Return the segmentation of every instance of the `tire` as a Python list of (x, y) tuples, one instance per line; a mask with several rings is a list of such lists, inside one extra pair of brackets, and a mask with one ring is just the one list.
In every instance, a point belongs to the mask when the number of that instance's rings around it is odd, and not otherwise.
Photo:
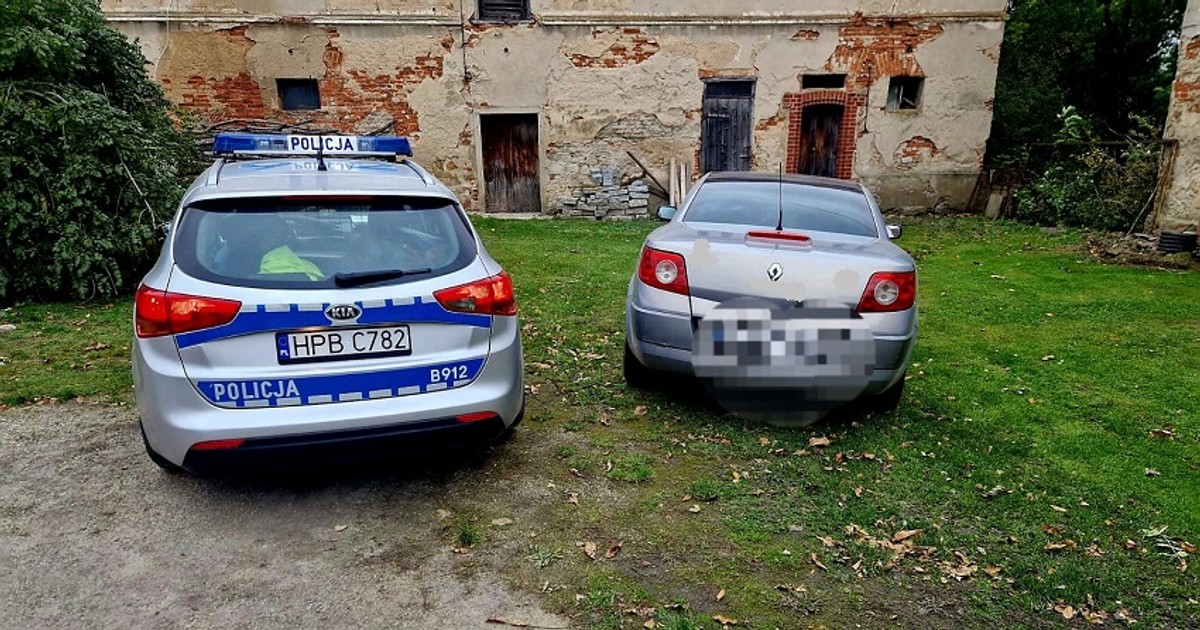
[(629, 386), (638, 389), (646, 389), (650, 388), (654, 380), (652, 370), (641, 363), (633, 353), (627, 342), (624, 346), (623, 371), (623, 375), (624, 379)]
[(868, 399), (867, 404), (868, 410), (873, 413), (882, 414), (886, 414), (894, 412), (898, 407), (900, 403), (904, 389), (907, 370), (905, 370), (898, 381), (882, 393)]
[(139, 427), (146, 452), (150, 460), (160, 468), (165, 471), (172, 474), (181, 474), (185, 472), (184, 469), (163, 457), (152, 448), (147, 439), (144, 428), (139, 421)]

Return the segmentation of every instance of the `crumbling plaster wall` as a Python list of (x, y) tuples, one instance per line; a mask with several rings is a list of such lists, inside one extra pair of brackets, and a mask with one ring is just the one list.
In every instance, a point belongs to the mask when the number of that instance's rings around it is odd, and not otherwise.
[(1169, 190), (1157, 222), (1157, 227), (1170, 231), (1196, 230), (1200, 224), (1200, 0), (1189, 0), (1183, 24), (1178, 72), (1174, 86), (1165, 137), (1179, 141)]
[[(478, 113), (523, 111), (539, 113), (543, 209), (553, 211), (578, 188), (593, 185), (591, 173), (606, 166), (629, 178), (641, 172), (625, 153), (632, 150), (663, 180), (671, 157), (696, 167), (699, 160), (703, 79), (717, 77), (755, 78), (753, 169), (770, 170), (787, 161), (789, 113), (786, 96), (800, 92), (800, 78), (804, 73), (847, 72), (849, 90), (867, 95), (868, 106), (859, 111), (854, 174), (874, 188), (887, 205), (928, 205), (942, 197), (955, 206), (969, 196), (987, 138), (1003, 19), (1003, 0), (808, 2), (799, 10), (787, 0), (760, 0), (751, 10), (719, 0), (694, 0), (683, 5), (652, 0), (532, 0), (535, 22), (507, 25), (460, 23), (457, 0), (349, 1), (193, 0), (105, 0), (103, 6), (118, 27), (139, 41), (171, 98), (212, 121), (238, 117), (304, 121), (354, 132), (372, 131), (392, 122), (394, 132), (413, 136), (417, 158), (477, 210), (482, 189)], [(319, 80), (323, 109), (317, 113), (280, 111), (273, 79), (309, 77)], [(922, 108), (916, 112), (886, 112), (887, 71), (927, 75)], [(637, 24), (616, 22), (621, 14), (649, 16)], [(170, 4), (174, 23), (154, 16)], [(893, 17), (887, 20), (851, 15), (851, 10)]]

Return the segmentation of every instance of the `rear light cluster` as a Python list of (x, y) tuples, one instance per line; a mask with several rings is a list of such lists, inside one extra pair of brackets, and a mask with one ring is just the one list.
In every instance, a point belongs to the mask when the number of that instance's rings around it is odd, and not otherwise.
[(479, 281), (434, 292), (434, 297), (443, 308), (449, 311), (467, 313), (511, 316), (517, 313), (513, 284), (509, 275), (505, 271), (501, 273)]
[(896, 312), (906, 310), (915, 304), (917, 286), (915, 272), (880, 272), (872, 275), (857, 307), (858, 312)]
[(135, 330), (138, 338), (149, 338), (183, 333), (227, 324), (236, 317), (241, 308), (240, 301), (195, 296), (161, 291), (143, 285), (138, 288), (135, 298)]
[(678, 294), (687, 295), (689, 291), (685, 262), (683, 257), (678, 254), (645, 247), (639, 260), (638, 276), (641, 282), (651, 287)]

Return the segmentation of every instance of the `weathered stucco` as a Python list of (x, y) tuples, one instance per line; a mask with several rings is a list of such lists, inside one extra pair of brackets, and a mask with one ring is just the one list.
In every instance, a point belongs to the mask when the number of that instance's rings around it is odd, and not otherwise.
[(1175, 231), (1196, 230), (1200, 222), (1200, 0), (1189, 0), (1183, 24), (1178, 73), (1174, 86), (1172, 100), (1166, 130), (1166, 138), (1178, 141), (1169, 191), (1158, 218), (1158, 227), (1164, 230)]
[[(312, 124), (362, 133), (391, 125), (394, 132), (412, 136), (418, 159), (460, 194), (468, 205), (480, 210), (482, 184), (479, 115), (490, 113), (538, 113), (542, 208), (551, 213), (595, 183), (597, 169), (610, 169), (627, 182), (641, 174), (626, 152), (637, 154), (664, 183), (669, 160), (699, 166), (704, 79), (754, 78), (752, 168), (771, 171), (795, 165), (800, 108), (810, 103), (837, 102), (847, 106), (845, 174), (865, 181), (888, 206), (965, 204), (978, 174), (989, 128), (999, 48), (1004, 29), (1004, 0), (862, 0), (858, 2), (767, 0), (736, 4), (720, 0), (532, 0), (533, 21), (515, 24), (486, 24), (473, 21), (475, 1), (465, 0), (465, 21), (455, 0), (105, 0), (102, 4), (112, 23), (139, 41), (170, 98), (207, 120), (264, 118)], [(323, 103), (320, 111), (285, 112), (279, 109), (276, 78), (317, 78)], [(904, 111), (886, 110), (890, 75), (925, 76), (920, 109)], [(801, 90), (801, 76), (812, 73), (846, 73), (846, 88), (837, 92)]]

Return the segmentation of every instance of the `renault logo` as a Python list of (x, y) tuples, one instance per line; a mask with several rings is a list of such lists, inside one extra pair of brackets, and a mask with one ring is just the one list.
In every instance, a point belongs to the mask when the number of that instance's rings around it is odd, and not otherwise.
[(325, 314), (330, 320), (335, 322), (356, 320), (361, 314), (361, 308), (353, 304), (342, 304), (338, 305), (331, 305), (325, 310)]
[(767, 275), (770, 280), (775, 282), (779, 281), (783, 274), (782, 266), (778, 263), (774, 263), (767, 269)]

